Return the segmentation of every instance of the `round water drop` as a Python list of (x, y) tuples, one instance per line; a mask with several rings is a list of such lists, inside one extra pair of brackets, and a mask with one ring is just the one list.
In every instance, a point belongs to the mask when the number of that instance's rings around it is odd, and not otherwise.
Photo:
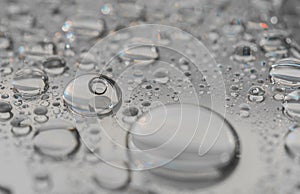
[(289, 131), (285, 137), (285, 147), (287, 152), (291, 157), (295, 158), (300, 159), (300, 140), (299, 142), (300, 136), (300, 125), (298, 124), (294, 125), (289, 128)]
[(270, 31), (265, 31), (260, 35), (261, 37), (259, 44), (265, 52), (269, 52), (273, 51), (280, 50), (284, 49), (286, 46), (285, 38), (287, 38), (288, 34), (286, 31), (278, 30), (268, 30)]
[(130, 181), (130, 174), (128, 170), (128, 166), (126, 163), (113, 161), (114, 162), (111, 162), (116, 164), (116, 166), (112, 166), (109, 164), (104, 163), (100, 163), (95, 167), (94, 172), (93, 179), (97, 186), (98, 186), (105, 189), (112, 190), (117, 190), (125, 188), (129, 183)]
[(132, 126), (128, 140), (129, 153), (132, 160), (132, 166), (138, 169), (150, 169), (154, 173), (171, 179), (186, 180), (210, 180), (214, 182), (225, 177), (225, 171), (228, 172), (235, 166), (237, 159), (237, 154), (239, 151), (239, 144), (237, 136), (231, 125), (221, 116), (207, 108), (190, 104), (171, 104), (157, 107), (142, 115)]
[(12, 107), (10, 103), (2, 101), (0, 101), (0, 121), (5, 121), (10, 119), (11, 117), (12, 119), (13, 113), (11, 112), (12, 108)]
[(86, 52), (84, 52), (80, 54), (80, 57), (77, 62), (78, 68), (80, 68), (80, 69), (85, 71), (89, 71), (95, 68), (96, 64), (97, 64), (95, 56), (93, 54)]
[(43, 67), (45, 71), (46, 72), (51, 75), (58, 75), (63, 74), (66, 68), (66, 63), (64, 59), (57, 56), (50, 56), (52, 57), (48, 57), (44, 62), (43, 60)]
[(87, 116), (94, 116), (96, 115), (101, 116), (105, 116), (111, 114), (115, 112), (119, 109), (121, 102), (122, 97), (121, 90), (115, 82), (115, 81), (110, 78), (106, 76), (93, 73), (89, 74), (85, 74), (77, 77), (70, 82), (65, 88), (63, 97), (65, 102), (69, 109), (76, 113)]
[(259, 86), (253, 86), (249, 89), (248, 93), (248, 97), (249, 101), (254, 102), (260, 103), (260, 102), (264, 101), (265, 97), (265, 92), (263, 88)]
[(272, 66), (269, 73), (271, 81), (273, 84), (277, 84), (282, 86), (291, 87), (299, 87), (300, 85), (300, 60), (299, 60), (295, 58), (284, 58), (286, 59), (281, 59), (279, 60), (274, 64)]
[(286, 116), (291, 119), (294, 120), (300, 121), (300, 90), (297, 90), (290, 93), (286, 96), (284, 97), (283, 106), (283, 111)]
[(64, 159), (71, 156), (77, 152), (80, 146), (79, 134), (76, 128), (70, 123), (66, 121), (59, 119), (50, 119), (46, 124), (42, 125), (36, 133), (35, 133), (33, 141), (36, 152), (42, 155), (55, 159)]
[(25, 68), (16, 72), (15, 76), (12, 81), (13, 87), (14, 92), (20, 94), (22, 97), (27, 98), (33, 97), (41, 94), (45, 92), (48, 88), (48, 77), (45, 72), (39, 69), (33, 68)]

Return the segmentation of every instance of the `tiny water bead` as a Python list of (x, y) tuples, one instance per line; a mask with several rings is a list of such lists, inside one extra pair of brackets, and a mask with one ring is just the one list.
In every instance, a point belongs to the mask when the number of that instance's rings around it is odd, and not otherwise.
[(77, 152), (80, 147), (80, 143), (79, 134), (76, 128), (70, 123), (64, 120), (58, 119), (50, 119), (47, 123), (43, 124), (34, 135), (33, 141), (36, 152), (42, 155), (47, 156), (51, 158), (60, 160), (61, 159), (65, 159), (73, 155)]
[(58, 75), (63, 74), (66, 69), (66, 63), (64, 59), (58, 56), (53, 56), (46, 58), (46, 60), (44, 60), (42, 64), (44, 69), (47, 74), (54, 75)]
[(249, 89), (248, 93), (248, 97), (249, 101), (254, 102), (260, 103), (260, 102), (264, 101), (265, 97), (265, 91), (262, 87), (258, 86), (253, 86)]
[(300, 60), (295, 58), (284, 58), (286, 59), (281, 59), (279, 60), (274, 64), (272, 66), (269, 73), (271, 81), (273, 84), (277, 84), (281, 86), (292, 87), (299, 87), (300, 85)]
[(105, 116), (114, 113), (119, 109), (121, 102), (122, 97), (121, 90), (114, 80), (104, 75), (94, 74), (96, 73), (90, 73), (79, 76), (72, 80), (65, 88), (63, 98), (68, 108), (74, 112), (83, 115), (88, 116), (92, 116), (96, 115), (101, 116)]
[(5, 121), (11, 119), (13, 117), (13, 113), (11, 112), (12, 110), (12, 105), (10, 103), (2, 101), (0, 101), (0, 121)]
[(235, 132), (231, 125), (219, 115), (209, 109), (200, 106), (189, 104), (169, 104), (163, 106), (157, 107), (143, 114), (132, 126), (128, 139), (129, 153), (133, 163), (133, 167), (140, 169), (150, 169), (156, 174), (173, 179), (186, 180), (204, 180), (209, 177), (212, 182), (224, 178), (225, 174), (221, 172), (232, 169), (237, 159), (236, 157), (239, 150), (239, 142)]
[(43, 71), (39, 69), (35, 68), (25, 68), (16, 72), (12, 82), (13, 86), (13, 91), (18, 94), (25, 98), (29, 98), (37, 96), (47, 91), (48, 87), (48, 78), (47, 74)]
[(123, 113), (123, 121), (127, 123), (134, 123), (136, 120), (139, 113), (139, 109), (135, 107), (128, 107), (124, 109), (122, 113)]
[(285, 148), (287, 152), (291, 157), (295, 158), (300, 159), (300, 144), (299, 140), (300, 136), (300, 125), (298, 124), (294, 125), (289, 128), (289, 131), (285, 137)]
[(290, 93), (284, 97), (283, 106), (283, 111), (286, 116), (291, 119), (294, 120), (300, 121), (300, 90), (297, 90)]

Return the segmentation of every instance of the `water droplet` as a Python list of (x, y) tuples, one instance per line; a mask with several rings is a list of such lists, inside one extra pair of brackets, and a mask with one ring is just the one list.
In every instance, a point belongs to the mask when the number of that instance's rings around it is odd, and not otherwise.
[(270, 74), (271, 82), (274, 84), (276, 84), (284, 86), (296, 87), (300, 86), (300, 60), (293, 58), (287, 58), (279, 60), (274, 64), (273, 64), (270, 70)]
[(235, 47), (235, 51), (233, 57), (236, 60), (240, 62), (249, 62), (255, 60), (255, 54), (257, 50), (257, 48), (255, 44), (250, 42), (242, 41), (243, 42), (239, 42), (237, 45), (233, 46)]
[(39, 69), (33, 68), (25, 68), (16, 72), (12, 82), (14, 88), (14, 92), (20, 94), (22, 97), (27, 98), (33, 97), (41, 94), (45, 92), (48, 88), (48, 77), (45, 72)]
[(11, 132), (12, 132), (14, 136), (18, 137), (27, 136), (32, 130), (32, 126), (30, 124), (30, 120), (25, 116), (18, 115), (20, 116), (16, 116), (11, 122), (12, 127)]
[(96, 64), (97, 64), (96, 59), (94, 55), (88, 52), (84, 52), (80, 54), (80, 57), (77, 63), (78, 67), (82, 70), (87, 71), (89, 71), (95, 68)]
[(118, 55), (124, 60), (134, 61), (138, 63), (139, 62), (151, 62), (159, 57), (158, 51), (156, 47), (147, 45), (142, 45), (144, 46), (138, 46), (126, 49)]
[(52, 119), (40, 127), (38, 131), (35, 133), (33, 141), (36, 152), (42, 155), (47, 156), (54, 159), (64, 159), (73, 155), (77, 152), (80, 146), (79, 134), (76, 128), (70, 123), (66, 121), (59, 119)]
[(248, 93), (248, 97), (249, 101), (254, 102), (260, 103), (260, 102), (264, 101), (265, 97), (265, 92), (263, 88), (259, 86), (253, 86), (249, 89)]
[(296, 120), (300, 120), (300, 90), (297, 90), (290, 93), (286, 96), (285, 96), (283, 104), (284, 111), (283, 109), (285, 115), (289, 117), (291, 119)]
[(240, 116), (244, 118), (246, 118), (250, 116), (250, 106), (248, 104), (244, 103), (243, 103), (239, 105), (240, 111)]
[(128, 166), (126, 163), (122, 162), (117, 162), (113, 161), (115, 162), (111, 162), (116, 164), (116, 166), (112, 166), (109, 164), (104, 163), (100, 163), (95, 167), (94, 172), (93, 179), (96, 184), (97, 185), (102, 188), (110, 190), (118, 190), (122, 189), (126, 187), (130, 181), (130, 175), (128, 170)]
[(10, 103), (2, 101), (0, 101), (0, 121), (5, 121), (10, 119), (11, 117), (12, 119), (13, 113), (11, 112), (12, 108), (12, 107)]
[(159, 175), (173, 179), (187, 180), (194, 179), (203, 179), (207, 180), (209, 176), (213, 183), (226, 175), (221, 171), (231, 169), (236, 160), (236, 155), (238, 151), (238, 139), (231, 125), (219, 115), (209, 109), (189, 104), (170, 104), (163, 106), (157, 107), (142, 115), (133, 125), (128, 138), (130, 153), (133, 163), (133, 167), (140, 169), (149, 169)]
[(50, 56), (52, 57), (48, 57), (44, 62), (43, 60), (43, 65), (45, 72), (51, 75), (58, 75), (63, 74), (66, 68), (66, 63), (64, 59), (60, 57), (56, 56)]
[(45, 106), (38, 106), (40, 107), (36, 107), (34, 110), (34, 114), (39, 115), (43, 115), (47, 114), (48, 110)]
[(153, 72), (153, 74), (155, 78), (154, 80), (159, 83), (164, 84), (165, 84), (169, 81), (169, 77), (168, 72), (166, 69), (162, 68), (159, 68)]
[(285, 31), (279, 30), (268, 30), (270, 31), (265, 31), (261, 34), (261, 38), (259, 43), (262, 48), (265, 52), (275, 51), (277, 50), (281, 50), (281, 48), (286, 46), (285, 39), (288, 35), (289, 34)]
[(76, 113), (88, 116), (92, 116), (96, 114), (99, 116), (105, 116), (116, 112), (119, 108), (121, 101), (122, 96), (121, 91), (117, 84), (110, 78), (106, 76), (97, 74), (84, 74), (72, 80), (65, 88), (63, 97), (65, 102), (69, 109)]
[(19, 50), (20, 57), (26, 57), (33, 60), (42, 61), (44, 58), (45, 57), (49, 56), (54, 55), (57, 53), (56, 46), (53, 42), (44, 41), (40, 41), (32, 45), (26, 46)]
[(78, 15), (66, 21), (62, 27), (62, 30), (67, 33), (67, 38), (70, 39), (70, 35), (68, 38), (68, 33), (73, 35), (74, 33), (75, 38), (84, 39), (94, 39), (99, 37), (104, 33), (105, 29), (105, 24), (104, 20), (100, 19), (99, 18), (87, 15)]
[(139, 111), (139, 109), (135, 107), (129, 107), (125, 109), (124, 109), (122, 113), (123, 113), (124, 117), (123, 116), (123, 121), (127, 123), (132, 123), (136, 121)]
[(300, 144), (299, 140), (300, 136), (300, 126), (297, 124), (290, 127), (289, 131), (285, 137), (285, 147), (287, 152), (291, 157), (299, 159), (300, 157)]

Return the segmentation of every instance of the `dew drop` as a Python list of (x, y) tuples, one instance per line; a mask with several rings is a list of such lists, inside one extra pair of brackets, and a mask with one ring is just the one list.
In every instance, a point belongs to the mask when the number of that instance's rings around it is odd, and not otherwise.
[(236, 61), (243, 62), (249, 62), (255, 60), (255, 53), (257, 50), (257, 48), (255, 44), (250, 42), (242, 41), (243, 42), (239, 42), (237, 45), (233, 46), (235, 47), (235, 51), (233, 57)]
[(13, 113), (11, 112), (12, 108), (11, 104), (7, 102), (1, 101), (0, 102), (0, 121), (6, 121), (12, 118), (13, 117)]

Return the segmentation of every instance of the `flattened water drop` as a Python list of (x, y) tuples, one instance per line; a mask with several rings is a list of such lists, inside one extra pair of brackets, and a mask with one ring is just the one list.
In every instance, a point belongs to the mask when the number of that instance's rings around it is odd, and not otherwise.
[(272, 66), (269, 73), (271, 81), (273, 84), (277, 84), (281, 86), (292, 87), (299, 87), (300, 85), (300, 60), (299, 60), (295, 58), (284, 58), (286, 59), (281, 59), (279, 60), (274, 64)]
[(65, 102), (69, 109), (76, 113), (87, 116), (94, 116), (96, 115), (101, 116), (105, 116), (113, 113), (117, 111), (121, 103), (122, 94), (120, 89), (114, 80), (106, 76), (93, 73), (89, 74), (86, 74), (79, 76), (71, 81), (65, 88), (63, 98)]
[(64, 159), (69, 157), (75, 154), (78, 150), (80, 146), (79, 134), (76, 128), (70, 123), (64, 120), (58, 119), (50, 119), (46, 124), (42, 125), (36, 133), (35, 133), (33, 141), (36, 152), (42, 155), (55, 159)]
[(242, 41), (243, 42), (239, 42), (237, 45), (233, 46), (235, 47), (235, 49), (233, 57), (236, 60), (240, 62), (249, 62), (255, 60), (255, 52), (257, 52), (257, 48), (255, 44), (250, 42)]
[[(213, 182), (222, 179), (225, 175), (222, 171), (232, 169), (237, 159), (236, 157), (239, 150), (239, 143), (236, 135), (231, 125), (218, 114), (206, 108), (189, 104), (170, 104), (163, 106), (157, 107), (142, 115), (133, 125), (128, 139), (130, 151), (130, 155), (133, 161), (133, 165), (138, 169), (150, 169), (154, 168), (152, 171), (157, 174), (171, 179), (188, 180), (210, 180)], [(156, 169), (154, 167), (161, 167)]]
[(48, 77), (45, 72), (39, 69), (35, 68), (25, 68), (16, 72), (12, 82), (14, 92), (19, 94), (23, 97), (25, 98), (29, 98), (40, 95), (41, 94), (45, 92), (48, 88)]

